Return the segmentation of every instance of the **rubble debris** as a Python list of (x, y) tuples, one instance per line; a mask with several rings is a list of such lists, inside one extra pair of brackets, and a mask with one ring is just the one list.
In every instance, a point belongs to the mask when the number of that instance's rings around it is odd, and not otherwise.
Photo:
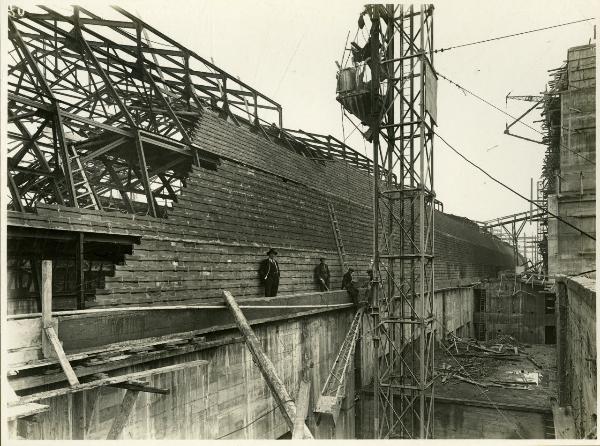
[(455, 363), (442, 362), (441, 367), (437, 368), (441, 384), (448, 385), (461, 381), (485, 388), (490, 387), (496, 387), (514, 390), (529, 390), (531, 385), (539, 385), (539, 379), (527, 379), (528, 374), (540, 373), (533, 371), (507, 372), (520, 375), (516, 379), (498, 377), (497, 372), (499, 365), (496, 361), (517, 363), (525, 358), (539, 369), (543, 368), (531, 355), (525, 352), (524, 345), (509, 335), (501, 335), (495, 338), (484, 342), (471, 338), (462, 338), (449, 333), (444, 341), (439, 342), (440, 347), (453, 359)]

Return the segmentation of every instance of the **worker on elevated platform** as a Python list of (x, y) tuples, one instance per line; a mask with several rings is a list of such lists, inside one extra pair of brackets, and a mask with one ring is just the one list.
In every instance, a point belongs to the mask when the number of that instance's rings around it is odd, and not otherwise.
[(265, 254), (269, 257), (261, 263), (260, 274), (261, 278), (264, 282), (265, 290), (265, 297), (275, 297), (277, 294), (280, 276), (280, 269), (278, 263), (275, 258), (277, 251), (272, 248)]
[(330, 290), (330, 274), (328, 266), (325, 262), (325, 258), (320, 258), (320, 262), (317, 266), (317, 277), (319, 284), (321, 292)]
[(348, 271), (344, 275), (342, 281), (342, 289), (346, 289), (353, 302), (358, 305), (358, 299), (359, 291), (354, 282), (353, 274), (354, 270), (353, 268), (348, 268)]

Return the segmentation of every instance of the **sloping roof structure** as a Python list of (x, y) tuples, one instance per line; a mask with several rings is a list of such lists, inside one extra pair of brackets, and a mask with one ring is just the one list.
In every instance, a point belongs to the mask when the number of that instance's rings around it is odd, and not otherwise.
[(334, 137), (282, 129), (282, 107), (276, 102), (121, 8), (113, 7), (115, 17), (103, 18), (84, 8), (75, 5), (72, 15), (66, 15), (42, 5), (36, 13), (12, 8), (9, 15), (8, 120), (8, 160), (10, 199), (9, 209), (31, 211), (37, 202), (101, 210), (105, 208), (160, 217), (179, 194), (191, 165), (216, 165), (219, 158), (195, 145), (194, 136), (198, 121), (207, 107), (218, 111), (222, 117), (238, 125), (249, 125), (265, 138), (272, 140), (316, 162), (337, 159), (344, 160), (367, 172), (371, 172), (371, 161)]

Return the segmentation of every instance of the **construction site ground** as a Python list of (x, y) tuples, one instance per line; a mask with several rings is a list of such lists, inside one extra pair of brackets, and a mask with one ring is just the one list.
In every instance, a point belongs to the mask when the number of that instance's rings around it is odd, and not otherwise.
[[(557, 396), (556, 367), (556, 347), (552, 345), (530, 344), (503, 344), (502, 353), (497, 354), (474, 347), (475, 341), (471, 340), (468, 351), (464, 342), (445, 342), (436, 348), (436, 397), (486, 403), (502, 404), (514, 406), (520, 405), (535, 408), (551, 409), (551, 397)], [(483, 349), (498, 350), (502, 342), (478, 343)], [(513, 348), (517, 346), (517, 355)]]

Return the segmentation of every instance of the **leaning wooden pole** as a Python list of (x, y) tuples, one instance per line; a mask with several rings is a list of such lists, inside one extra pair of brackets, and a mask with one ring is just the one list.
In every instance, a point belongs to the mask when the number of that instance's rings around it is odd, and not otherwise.
[[(223, 291), (224, 298), (227, 305), (231, 311), (238, 326), (253, 357), (269, 387), (279, 407), (290, 430), (293, 432), (296, 418), (296, 406), (278, 375), (273, 364), (269, 359), (263, 350), (259, 341), (231, 293), (227, 291)], [(313, 439), (311, 432), (305, 424), (304, 427), (304, 438)]]

